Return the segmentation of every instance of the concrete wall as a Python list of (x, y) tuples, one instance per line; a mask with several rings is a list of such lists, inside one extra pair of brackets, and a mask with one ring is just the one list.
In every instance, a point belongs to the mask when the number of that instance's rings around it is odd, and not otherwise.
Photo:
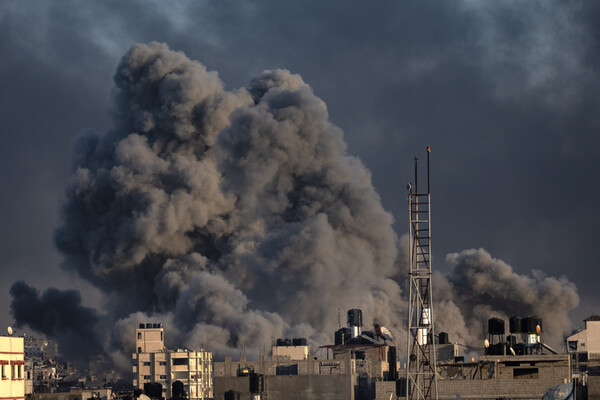
[[(264, 376), (265, 388), (265, 393), (263, 393), (262, 400), (277, 400), (281, 399), (290, 400), (354, 400), (354, 381), (351, 376), (338, 375), (330, 376), (308, 375), (302, 376)], [(242, 377), (215, 377), (214, 382), (214, 395), (215, 400), (223, 400), (225, 391), (234, 390), (241, 392), (240, 400), (251, 400), (251, 395), (249, 392), (249, 376)]]
[(94, 398), (100, 400), (112, 400), (112, 390), (109, 388), (81, 389), (77, 388), (72, 388), (71, 392), (51, 393), (36, 393), (28, 395), (28, 400), (86, 400), (90, 398)]

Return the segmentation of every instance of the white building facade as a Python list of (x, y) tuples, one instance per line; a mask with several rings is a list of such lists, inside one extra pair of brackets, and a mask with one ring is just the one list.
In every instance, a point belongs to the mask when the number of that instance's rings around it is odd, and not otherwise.
[(144, 383), (161, 383), (163, 390), (163, 398), (173, 398), (172, 383), (176, 381), (182, 381), (188, 399), (193, 400), (213, 399), (213, 384), (212, 353), (202, 349), (198, 351), (184, 350), (167, 350), (164, 345), (164, 331), (161, 324), (141, 324), (136, 331), (136, 352), (132, 356), (134, 364), (133, 369), (134, 375), (133, 386), (144, 390)]
[(25, 398), (24, 353), (24, 342), (22, 337), (4, 336), (0, 336), (0, 400), (20, 400)]

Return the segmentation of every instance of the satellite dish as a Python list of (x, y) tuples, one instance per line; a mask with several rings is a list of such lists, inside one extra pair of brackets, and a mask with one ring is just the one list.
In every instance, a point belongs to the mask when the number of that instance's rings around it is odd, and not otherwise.
[(485, 338), (484, 342), (484, 346), (486, 349), (489, 348), (490, 344), (487, 338), (486, 340)]
[(393, 336), (390, 330), (383, 326), (377, 325), (375, 325), (377, 336), (381, 337), (382, 338), (386, 341), (392, 341), (393, 343)]
[(7, 329), (8, 335), (11, 336), (12, 336), (14, 332), (11, 326), (8, 326)]

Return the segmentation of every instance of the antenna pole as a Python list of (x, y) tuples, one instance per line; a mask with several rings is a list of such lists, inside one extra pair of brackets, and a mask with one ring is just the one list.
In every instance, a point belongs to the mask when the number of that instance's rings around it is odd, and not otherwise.
[(427, 193), (430, 194), (430, 153), (431, 151), (430, 146), (427, 146), (427, 189)]
[(427, 146), (427, 193), (419, 193), (417, 185), (418, 160), (415, 156), (415, 184), (413, 192), (409, 183), (409, 274), (409, 293), (407, 343), (407, 399), (416, 400), (422, 400), (437, 399), (437, 385), (434, 318), (431, 279), (432, 274), (431, 265), (431, 216), (430, 211), (431, 199), (429, 179), (429, 158), (430, 148)]

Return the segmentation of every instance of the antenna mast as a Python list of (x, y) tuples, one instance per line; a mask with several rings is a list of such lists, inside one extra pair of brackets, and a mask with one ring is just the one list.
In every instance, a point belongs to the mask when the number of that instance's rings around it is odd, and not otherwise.
[(430, 147), (427, 145), (427, 193), (419, 193), (417, 184), (418, 172), (418, 160), (415, 156), (415, 174), (414, 187), (410, 182), (408, 186), (409, 194), (408, 198), (409, 208), (409, 295), (408, 318), (407, 351), (407, 399), (437, 399), (437, 388), (434, 319), (431, 283), (431, 219), (430, 210), (431, 200), (429, 176), (429, 165)]

